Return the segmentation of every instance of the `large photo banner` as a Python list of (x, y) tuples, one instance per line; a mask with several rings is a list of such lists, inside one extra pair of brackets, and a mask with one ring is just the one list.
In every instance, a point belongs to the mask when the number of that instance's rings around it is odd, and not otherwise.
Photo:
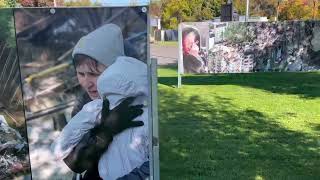
[[(188, 49), (201, 52), (201, 48), (197, 46), (197, 38), (190, 37), (191, 35), (187, 36), (183, 34), (189, 30), (182, 28), (182, 40), (180, 44), (183, 54), (180, 59), (183, 63), (185, 73), (236, 73), (259, 72), (290, 72), (313, 71), (320, 69), (320, 41), (319, 37), (320, 21), (286, 21), (284, 22), (206, 22), (209, 29), (208, 34), (199, 34), (194, 37), (201, 36), (209, 37), (208, 44), (208, 55), (200, 58), (188, 58), (195, 53), (188, 53)], [(195, 59), (203, 63), (190, 63)], [(194, 23), (195, 25), (199, 24), (203, 25), (203, 23)], [(206, 69), (206, 71), (202, 71), (199, 69)], [(191, 71), (189, 69), (198, 69)]]
[(17, 41), (17, 46), (22, 78), (25, 108), (27, 121), (32, 179), (70, 179), (74, 178), (101, 179), (135, 178), (137, 174), (146, 178), (150, 176), (149, 159), (150, 155), (149, 146), (149, 107), (148, 103), (150, 87), (147, 64), (148, 56), (148, 20), (148, 6), (136, 6), (134, 7), (75, 8), (40, 8), (16, 9), (14, 13)]
[(30, 167), (28, 151), (28, 144), (25, 119), (24, 113), (20, 74), (19, 67), (19, 63), (16, 48), (16, 44), (14, 24), (13, 13), (13, 9), (0, 9), (0, 20), (1, 24), (0, 33), (0, 103), (0, 179), (13, 179), (18, 178), (23, 179), (30, 179)]
[(182, 62), (183, 68), (180, 69), (185, 73), (206, 73), (208, 69), (207, 70), (207, 66), (209, 39), (209, 28), (207, 22), (190, 22), (188, 23), (184, 23), (180, 24), (179, 29), (181, 38), (179, 42), (180, 42), (180, 55), (183, 60), (183, 64)]

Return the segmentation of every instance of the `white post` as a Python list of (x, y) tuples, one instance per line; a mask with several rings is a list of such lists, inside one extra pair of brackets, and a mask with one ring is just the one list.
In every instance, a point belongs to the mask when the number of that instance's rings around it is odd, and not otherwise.
[(245, 21), (248, 22), (249, 20), (249, 0), (247, 0), (246, 3), (246, 16)]
[(316, 0), (313, 0), (313, 20), (315, 20), (316, 8)]
[(161, 19), (159, 18), (157, 18), (157, 29), (160, 30), (161, 30)]
[(277, 2), (277, 6), (276, 9), (277, 7), (276, 12), (276, 16), (275, 21), (278, 21), (279, 15), (279, 8), (280, 0), (278, 0)]
[(152, 122), (150, 124), (149, 122), (149, 127), (150, 133), (149, 133), (151, 140), (152, 144), (151, 148), (152, 156), (152, 162), (150, 162), (150, 170), (152, 174), (151, 180), (160, 180), (160, 176), (159, 155), (159, 133), (158, 128), (159, 130), (158, 113), (158, 98), (157, 83), (158, 85), (157, 76), (157, 59), (152, 57), (151, 62), (151, 68), (150, 66), (151, 74), (151, 113), (148, 114), (151, 115)]
[(178, 46), (179, 50), (178, 65), (178, 88), (180, 88), (182, 84), (182, 79), (181, 74), (183, 74), (183, 54), (182, 37), (182, 24), (179, 24), (178, 29), (178, 41), (179, 45)]

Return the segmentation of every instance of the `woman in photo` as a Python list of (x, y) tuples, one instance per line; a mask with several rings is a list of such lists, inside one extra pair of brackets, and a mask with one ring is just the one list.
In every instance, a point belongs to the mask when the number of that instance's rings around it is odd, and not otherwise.
[[(74, 116), (63, 130), (60, 136), (55, 142), (54, 152), (59, 159), (63, 159), (66, 164), (75, 172), (79, 173), (86, 172), (82, 179), (97, 179), (101, 178), (106, 179), (144, 179), (149, 176), (149, 164), (148, 157), (141, 158), (141, 155), (139, 160), (135, 159), (134, 163), (125, 164), (123, 168), (116, 171), (107, 163), (119, 163), (119, 167), (123, 165), (119, 158), (115, 158), (115, 149), (122, 147), (127, 147), (132, 140), (136, 137), (133, 132), (139, 132), (148, 129), (147, 123), (147, 118), (141, 118), (145, 121), (132, 121), (137, 117), (146, 113), (146, 108), (136, 102), (143, 103), (136, 98), (133, 98), (127, 95), (140, 95), (125, 92), (120, 90), (112, 92), (100, 90), (100, 95), (97, 89), (98, 79), (104, 71), (107, 75), (105, 79), (109, 79), (110, 81), (100, 81), (100, 89), (109, 88), (116, 90), (110, 85), (114, 84), (121, 85), (118, 76), (111, 75), (107, 73), (109, 69), (119, 58), (126, 62), (129, 61), (141, 63), (139, 68), (143, 67), (143, 63), (136, 59), (124, 56), (123, 39), (121, 29), (117, 26), (113, 24), (106, 24), (80, 39), (73, 51), (73, 56), (79, 82), (87, 94), (80, 99), (72, 114)], [(109, 70), (126, 74), (131, 67), (122, 66), (120, 70), (118, 66)], [(116, 101), (111, 97), (117, 92), (121, 98)], [(138, 145), (135, 152), (140, 152), (139, 147), (143, 147)], [(133, 158), (131, 154), (127, 152), (127, 157)], [(130, 83), (130, 78), (125, 81), (120, 81)], [(135, 102), (135, 106), (130, 104)], [(128, 84), (124, 83), (122, 87)], [(103, 101), (102, 98), (108, 98)], [(127, 146), (123, 146), (126, 142)]]
[(183, 29), (182, 33), (182, 37), (183, 57), (183, 61), (184, 69), (185, 73), (204, 73), (206, 72), (205, 67), (205, 61), (202, 56), (201, 58), (200, 47), (200, 36), (199, 31), (195, 28), (190, 26)]

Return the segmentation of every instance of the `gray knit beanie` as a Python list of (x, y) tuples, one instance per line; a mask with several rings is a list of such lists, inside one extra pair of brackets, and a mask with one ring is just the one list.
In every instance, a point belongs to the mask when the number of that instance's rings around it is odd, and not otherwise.
[(124, 49), (122, 31), (117, 25), (113, 24), (106, 24), (88, 34), (80, 39), (74, 48), (72, 55), (73, 59), (76, 54), (81, 54), (86, 55), (90, 57), (107, 66), (109, 66), (114, 63), (118, 56), (124, 56)]

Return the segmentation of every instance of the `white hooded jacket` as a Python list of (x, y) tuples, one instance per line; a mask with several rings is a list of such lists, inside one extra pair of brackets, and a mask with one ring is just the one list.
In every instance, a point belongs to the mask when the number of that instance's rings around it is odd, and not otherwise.
[[(110, 109), (112, 109), (122, 102), (126, 97), (137, 97), (133, 103), (134, 104), (146, 104), (148, 96), (148, 89), (147, 68), (146, 64), (136, 59), (129, 57), (119, 56), (113, 64), (106, 69), (99, 77), (97, 81), (97, 88), (101, 99), (94, 100), (86, 104), (79, 113), (74, 116), (65, 127), (56, 141), (54, 145), (54, 154), (59, 159), (64, 159), (80, 141), (84, 134), (88, 133), (90, 129), (94, 128), (96, 125), (100, 124), (102, 105), (102, 98), (105, 97), (110, 101)], [(114, 137), (106, 152), (104, 152), (99, 161), (99, 165), (98, 167), (100, 176), (104, 179), (111, 180), (121, 177), (131, 172), (134, 168), (139, 167), (145, 162), (149, 160), (148, 114), (148, 109), (145, 105), (143, 109), (145, 112), (134, 120), (144, 121), (144, 126), (133, 128), (129, 128), (118, 134)]]

